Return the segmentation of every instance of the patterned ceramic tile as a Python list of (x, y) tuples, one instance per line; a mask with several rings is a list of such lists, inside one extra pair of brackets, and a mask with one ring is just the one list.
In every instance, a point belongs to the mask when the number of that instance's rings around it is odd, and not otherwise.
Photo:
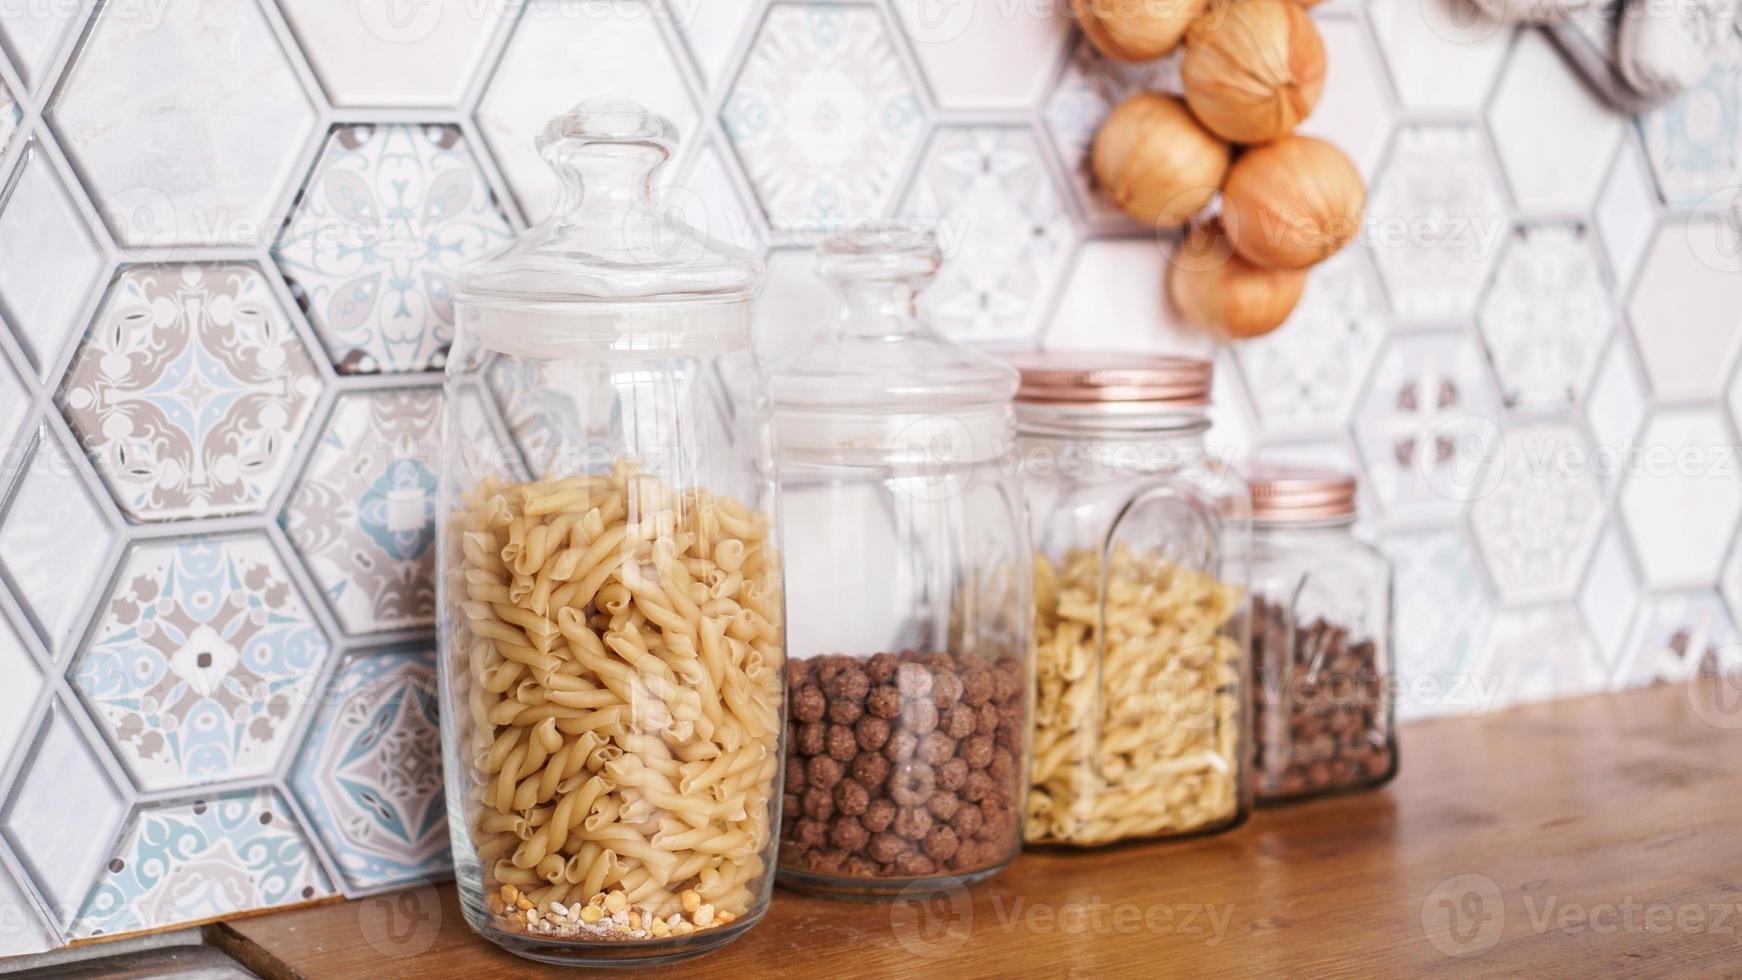
[(442, 367), (453, 335), (453, 291), (463, 265), (506, 244), (512, 233), (458, 127), (431, 125), (340, 125), (330, 132), (311, 178), (271, 252), (339, 370), (344, 373), (408, 372)]
[(1639, 601), (1639, 582), (1621, 530), (1611, 525), (1602, 536), (1579, 594), (1579, 605), (1594, 639), (1608, 660), (1613, 661), (1619, 656), (1627, 640), (1629, 629)]
[(1303, 134), (1317, 136), (1334, 143), (1350, 156), (1366, 179), (1372, 181), (1392, 130), (1391, 105), (1387, 97), (1388, 81), (1374, 51), (1366, 28), (1359, 19), (1319, 16), (1316, 20), (1325, 45), (1327, 62), (1333, 69), (1328, 72), (1323, 93), (1317, 106), (1298, 129)]
[(992, 2), (936, 4), (930, 0), (893, 0), (892, 6), (929, 83), (934, 102), (944, 109), (1022, 110), (1038, 104), (1073, 32), (1065, 3), (1037, 2)]
[(1598, 99), (1542, 32), (1529, 30), (1521, 35), (1488, 114), (1497, 149), (1516, 203), (1526, 209), (1584, 213), (1595, 200), (1624, 131), (1624, 117)]
[(1484, 102), (1504, 62), (1513, 30), (1482, 13), (1473, 0), (1375, 0), (1366, 8), (1403, 105), (1418, 110), (1477, 110)]
[(1611, 671), (1587, 631), (1576, 608), (1569, 603), (1497, 613), (1480, 658), (1478, 672), (1500, 680), (1500, 706), (1527, 703), (1600, 691), (1607, 687)]
[(69, 675), (117, 746), (121, 760), (144, 790), (153, 791), (193, 786), (209, 781), (266, 776), (279, 758), (310, 697), (310, 687), (331, 647), (266, 538), (253, 534), (145, 542), (134, 546), (103, 609), (103, 622)]
[(1639, 440), (1637, 450), (1626, 459), (1627, 473), (1620, 498), (1620, 511), (1640, 561), (1646, 584), (1654, 589), (1699, 587), (1715, 581), (1742, 508), (1742, 485), (1733, 437), (1717, 409), (1662, 409), (1650, 420)]
[(938, 328), (962, 340), (1031, 344), (1068, 260), (1076, 236), (1057, 185), (1033, 130), (1025, 127), (944, 127), (933, 136), (903, 210), (911, 218), (936, 225), (946, 261), (939, 277), (925, 295), (927, 309)]
[(772, 6), (722, 111), (721, 120), (773, 225), (786, 232), (827, 232), (850, 220), (883, 214), (923, 130), (923, 105), (876, 6), (783, 2)]
[(258, 510), (282, 478), (322, 389), (318, 370), (260, 271), (250, 264), (217, 263), (129, 267), (119, 276), (69, 369), (58, 398), (60, 408), (123, 510), (135, 520), (203, 518)]
[(0, 33), (18, 71), (32, 89), (41, 90), (47, 81), (47, 72), (54, 57), (73, 26), (87, 16), (89, 5), (82, 0), (68, 0), (64, 2), (0, 4)]
[(26, 463), (15, 496), (0, 523), (0, 564), (7, 574), (13, 592), (31, 614), (50, 651), (57, 655), (68, 649), (80, 625), (79, 616), (88, 596), (96, 589), (110, 564), (115, 532), (81, 478), (74, 461), (46, 426), (37, 433), (35, 450)]
[[(1641, 117), (1639, 124), (1662, 196), (1674, 206), (1694, 206), (1713, 193), (1732, 193), (1742, 182), (1742, 31), (1729, 16), (1719, 21), (1701, 24), (1707, 46), (1714, 56), (1714, 64), (1704, 81), (1668, 104)], [(1734, 16), (1734, 5), (1719, 5), (1711, 8)], [(1700, 10), (1703, 5), (1688, 5), (1687, 10)]]
[(1314, 269), (1301, 303), (1282, 329), (1234, 346), (1233, 350), (1262, 423), (1271, 430), (1339, 427), (1345, 424), (1387, 327), (1382, 298), (1364, 251), (1350, 247)]
[(1645, 603), (1630, 637), (1627, 651), (1616, 676), (1617, 686), (1630, 687), (1659, 681), (1678, 682), (1687, 680), (1707, 660), (1733, 660), (1741, 643), (1735, 624), (1718, 594), (1710, 588), (1655, 596)]
[(46, 377), (67, 340), (82, 325), (76, 322), (86, 298), (104, 268), (101, 252), (70, 196), (39, 144), (27, 146), (20, 169), (0, 206), (0, 253), (7, 257), (0, 265), (0, 313), (12, 328), (40, 375)]
[(1441, 319), (1461, 316), (1474, 306), (1507, 229), (1503, 200), (1477, 126), (1457, 124), (1419, 124), (1401, 127), (1369, 205), (1367, 233), (1372, 237), (1377, 263), (1397, 313), (1406, 318)]
[(1129, 96), (1144, 90), (1181, 92), (1176, 55), (1153, 62), (1134, 64), (1113, 61), (1100, 55), (1086, 39), (1078, 39), (1061, 78), (1045, 105), (1044, 121), (1059, 154), (1071, 172), (1070, 188), (1083, 210), (1095, 224), (1110, 227), (1134, 227), (1134, 223), (1099, 194), (1089, 161), (1094, 135), (1113, 108)]
[(1043, 338), (1043, 345), (1051, 349), (1087, 348), (1181, 354), (1208, 358), (1215, 352), (1216, 342), (1207, 334), (1178, 320), (1165, 298), (1161, 286), (1165, 279), (1168, 254), (1152, 239), (1097, 239), (1081, 243)]
[(351, 634), (429, 626), (433, 621), (434, 585), (432, 577), (436, 480), (435, 469), (441, 394), (434, 388), (349, 393), (341, 397), (299, 485), (294, 490), (281, 521), (343, 628)]
[(1394, 336), (1379, 358), (1354, 424), (1356, 442), (1362, 453), (1372, 489), (1389, 517), (1405, 519), (1449, 517), (1481, 490), (1485, 463), (1495, 448), (1498, 403), (1478, 346), (1466, 331), (1459, 331)]
[(69, 73), (50, 115), (118, 241), (127, 246), (256, 244), (270, 239), (274, 216), (269, 211), (315, 125), (314, 109), (256, 3), (205, 3), (200, 0), (157, 0), (147, 6), (137, 2), (106, 4)]
[[(4, 617), (0, 614), (0, 670), (7, 679), (6, 685), (0, 685), (0, 772), (4, 772), (25, 734), (25, 727), (31, 719), (31, 712), (44, 685), (42, 671), (21, 636)], [(4, 922), (0, 922), (0, 947), (4, 944)]]
[(1485, 707), (1483, 688), (1492, 680), (1476, 676), (1478, 650), (1488, 631), (1493, 605), (1480, 571), (1477, 556), (1465, 536), (1453, 528), (1412, 530), (1388, 533), (1380, 539), (1380, 548), (1392, 561), (1396, 594), (1395, 623), (1397, 670), (1400, 686), (1398, 714), (1405, 718), (1471, 711)]
[(404, 647), (358, 654), (344, 662), (321, 699), (321, 707), (290, 779), (292, 787), (351, 890), (363, 891), (406, 881), (443, 877), (451, 871), (441, 767), (434, 654), (427, 648)]
[(100, 761), (99, 753), (74, 720), (75, 708), (57, 699), (50, 710), (27, 767), (23, 769), (0, 819), (16, 854), (36, 884), (57, 922), (63, 926), (70, 921), (88, 886), (109, 853), (127, 811), (127, 798)]
[(1652, 390), (1662, 398), (1709, 397), (1719, 391), (1742, 345), (1742, 271), (1732, 265), (1737, 254), (1725, 231), (1707, 219), (1663, 223), (1652, 242), (1626, 310)]
[(182, 803), (141, 808), (81, 908), (69, 932), (75, 938), (111, 935), (218, 918), (238, 912), (293, 904), (331, 895), (334, 890), (292, 813), (273, 789), (258, 789), (211, 796)]
[(1589, 232), (1584, 224), (1525, 225), (1515, 230), (1479, 310), (1478, 320), (1487, 350), (1499, 378), (1502, 398), (1509, 408), (1547, 409), (1576, 404), (1582, 399), (1615, 323), (1614, 309)]
[[(1624, 337), (1616, 337), (1600, 367), (1594, 384), (1584, 404), (1600, 453), (1614, 454), (1621, 459), (1633, 444), (1650, 406), (1650, 400), (1630, 346)], [(1610, 467), (1600, 474), (1606, 484), (1613, 484), (1621, 467)]]
[(534, 147), (534, 139), (548, 121), (589, 96), (614, 93), (630, 95), (641, 105), (670, 119), (686, 141), (695, 137), (698, 114), (678, 64), (660, 32), (656, 7), (644, 0), (528, 0), (478, 110), (478, 123), (527, 220), (536, 222), (549, 214), (557, 198), (557, 180)]
[(1470, 511), (1473, 531), (1502, 600), (1510, 604), (1572, 598), (1603, 524), (1603, 497), (1591, 445), (1577, 427), (1562, 423), (1518, 425), (1507, 431)]
[(1624, 145), (1618, 154), (1596, 205), (1596, 222), (1616, 283), (1630, 284), (1651, 238), (1651, 231), (1657, 212), (1658, 202), (1651, 178), (1639, 156), (1630, 145)]
[(753, 26), (753, 17), (759, 6), (757, 0), (667, 0), (667, 7), (671, 10), (680, 31), (706, 78), (716, 84), (729, 75), (730, 61), (736, 45)]
[(24, 888), (4, 866), (0, 866), (0, 959), (44, 952), (61, 944)]
[(493, 34), (513, 7), (507, 3), (466, 0), (402, 3), (391, 0), (336, 4), (323, 0), (277, 0), (332, 103), (338, 106), (444, 106), (456, 104), (483, 58)]

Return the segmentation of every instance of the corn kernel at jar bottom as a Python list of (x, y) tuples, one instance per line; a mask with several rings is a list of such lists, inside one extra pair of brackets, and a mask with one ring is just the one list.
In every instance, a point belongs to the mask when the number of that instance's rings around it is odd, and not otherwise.
[(1240, 651), (1236, 640), (1222, 632), (1238, 611), (1242, 592), (1195, 570), (1119, 547), (1106, 567), (1105, 650), (1098, 674), (1096, 660), (1102, 569), (1097, 551), (1072, 551), (1059, 569), (1043, 556), (1036, 556), (1036, 677), (1034, 761), (1025, 835), (1028, 841), (1088, 845), (1207, 829), (1236, 818), (1240, 808)]
[(783, 658), (779, 569), (765, 517), (700, 488), (679, 491), (621, 461), (609, 474), (513, 484), (487, 479), (463, 497), (453, 524), (455, 548), (450, 675), (467, 709), (459, 724), (468, 826), (483, 873), (485, 905), (503, 931), (545, 938), (614, 941), (680, 936), (730, 923), (749, 912), (768, 881), (773, 797), (779, 774)]

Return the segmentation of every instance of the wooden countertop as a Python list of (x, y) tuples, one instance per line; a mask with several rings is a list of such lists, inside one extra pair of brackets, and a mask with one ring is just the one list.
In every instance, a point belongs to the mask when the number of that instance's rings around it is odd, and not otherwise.
[[(830, 977), (947, 975), (954, 980), (1019, 976), (1354, 972), (1367, 975), (1438, 973), (1605, 975), (1616, 971), (1709, 975), (1742, 972), (1742, 705), (1725, 714), (1700, 689), (1674, 686), (1520, 708), (1479, 719), (1436, 720), (1404, 727), (1401, 777), (1383, 790), (1261, 812), (1223, 836), (1078, 853), (1027, 852), (1002, 876), (960, 895), (891, 905), (825, 901), (778, 890), (767, 918), (738, 942), (716, 953), (664, 968), (673, 975)], [(558, 971), (509, 956), (467, 931), (450, 885), (264, 916), (211, 927), (213, 939), (268, 977), (530, 977)]]

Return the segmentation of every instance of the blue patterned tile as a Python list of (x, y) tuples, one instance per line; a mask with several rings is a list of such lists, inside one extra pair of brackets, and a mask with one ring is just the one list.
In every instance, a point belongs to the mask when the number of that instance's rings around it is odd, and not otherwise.
[(299, 903), (331, 895), (334, 889), (316, 860), (301, 828), (276, 792), (264, 789), (223, 794), (180, 803), (140, 808), (118, 848), (86, 898), (70, 931), (73, 938), (86, 938), (211, 920), (237, 913)]
[(439, 125), (355, 125), (335, 126), (272, 252), (338, 369), (345, 373), (404, 372), (441, 368), (453, 336), (453, 290), (463, 265), (505, 244), (512, 233), (458, 127)]
[(1699, 205), (1709, 194), (1734, 191), (1742, 181), (1742, 34), (1731, 31), (1727, 57), (1719, 57), (1703, 81), (1668, 104), (1640, 117), (1638, 122), (1662, 197), (1673, 206), (1688, 207)]
[(1583, 223), (1523, 225), (1516, 230), (1479, 310), (1480, 333), (1500, 381), (1502, 400), (1508, 408), (1553, 409), (1582, 403), (1615, 322), (1614, 307), (1595, 252), (1593, 238)]
[(1400, 716), (1407, 718), (1468, 711), (1485, 707), (1479, 685), (1490, 691), (1493, 678), (1478, 675), (1477, 655), (1492, 617), (1493, 601), (1482, 578), (1475, 550), (1465, 536), (1454, 528), (1393, 531), (1380, 537), (1380, 548), (1393, 563), (1396, 595), (1395, 631), (1400, 692), (1397, 709)]
[(71, 677), (116, 745), (122, 761), (145, 790), (172, 789), (211, 781), (267, 775), (281, 756), (330, 646), (264, 535), (246, 535), (138, 544), (131, 550), (91, 644), (74, 665)]
[(442, 780), (434, 653), (426, 647), (398, 647), (355, 655), (342, 665), (323, 694), (321, 707), (291, 776), (291, 786), (351, 890), (364, 891), (402, 882), (446, 876), (451, 871)]

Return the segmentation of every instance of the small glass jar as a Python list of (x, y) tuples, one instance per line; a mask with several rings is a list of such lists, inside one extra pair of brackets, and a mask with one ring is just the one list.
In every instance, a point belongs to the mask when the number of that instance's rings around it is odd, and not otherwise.
[(1208, 362), (1112, 353), (1058, 353), (1022, 356), (1018, 417), (1035, 555), (1037, 697), (1027, 840), (1036, 843), (1083, 846), (1214, 831), (1235, 826), (1249, 811), (1246, 587), (1250, 544), (1250, 501), (1241, 476), (1210, 458), (1204, 443), (1213, 369)]
[[(673, 223), (652, 201), (653, 178), (676, 142), (670, 122), (618, 99), (592, 99), (550, 122), (537, 142), (564, 185), (555, 214), (467, 271), (458, 294), (456, 339), (448, 368), (440, 481), (439, 622), (443, 742), (450, 828), (462, 908), (472, 929), (514, 953), (552, 963), (648, 962), (697, 954), (728, 942), (758, 920), (770, 899), (780, 790), (784, 676), (783, 611), (771, 420), (764, 373), (751, 349), (750, 300), (763, 275), (760, 260)], [(486, 388), (503, 410), (500, 441), (477, 410)]]
[(1020, 851), (1030, 717), (1030, 565), (1023, 503), (1012, 460), (1015, 371), (1000, 361), (945, 340), (917, 317), (914, 298), (940, 267), (940, 253), (930, 232), (891, 224), (838, 237), (821, 247), (818, 266), (844, 299), (841, 314), (824, 336), (772, 365), (789, 576), (795, 590), (791, 607), (786, 792), (780, 841), (780, 883), (820, 894), (893, 895), (911, 887), (988, 878)]
[(1383, 555), (1355, 538), (1356, 480), (1337, 471), (1294, 467), (1264, 466), (1249, 470), (1254, 515), (1253, 616), (1255, 795), (1261, 805), (1380, 785), (1396, 775), (1398, 760), (1391, 682), (1392, 667), (1391, 568)]

